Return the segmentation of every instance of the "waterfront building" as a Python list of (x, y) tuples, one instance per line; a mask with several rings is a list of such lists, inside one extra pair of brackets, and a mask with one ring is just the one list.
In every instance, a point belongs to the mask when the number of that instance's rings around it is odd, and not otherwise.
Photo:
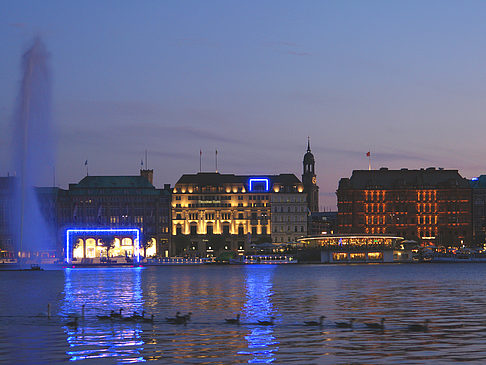
[(389, 170), (385, 167), (378, 170), (357, 170), (353, 171), (351, 178), (341, 178), (337, 192), (338, 216), (338, 233), (388, 234), (402, 237), (422, 243), (426, 242), (446, 246), (458, 246), (471, 244), (472, 234), (471, 189), (467, 180), (461, 177), (457, 170), (448, 170), (431, 168), (416, 170), (403, 169), (399, 170)]
[[(68, 229), (91, 229), (90, 233), (94, 229), (140, 229), (140, 245), (142, 252), (142, 256), (170, 256), (170, 241), (170, 217), (169, 210), (171, 198), (171, 190), (168, 184), (162, 189), (155, 188), (151, 182), (153, 170), (141, 170), (140, 176), (87, 176), (76, 184), (69, 184), (66, 200), (70, 205), (68, 218), (65, 213), (60, 229), (64, 232)], [(88, 236), (80, 237), (73, 258), (77, 259), (101, 257), (106, 250), (103, 246), (102, 240), (98, 237), (92, 237)], [(133, 255), (136, 247), (132, 237), (117, 237), (111, 255), (118, 256)]]
[(320, 258), (322, 263), (379, 263), (402, 262), (411, 261), (412, 257), (411, 252), (406, 251), (401, 243), (403, 241), (403, 237), (383, 235), (348, 234), (350, 235), (325, 235), (313, 237), (306, 237), (298, 240), (307, 248), (315, 248), (320, 249)]
[[(242, 254), (249, 249), (251, 243), (271, 242), (273, 237), (275, 242), (306, 235), (305, 218), (305, 195), (302, 184), (296, 176), (291, 174), (256, 176), (225, 174), (214, 172), (201, 172), (196, 174), (184, 174), (175, 185), (172, 197), (172, 233), (176, 252), (201, 256), (212, 256), (222, 250), (232, 250)], [(277, 232), (272, 232), (272, 225), (275, 222), (279, 228)], [(272, 212), (272, 203), (278, 208), (278, 212)]]
[(473, 218), (472, 227), (473, 241), (475, 245), (480, 246), (484, 246), (486, 243), (486, 175), (482, 175), (469, 181), (472, 189), (472, 214)]
[(12, 233), (9, 226), (9, 223), (13, 218), (14, 211), (13, 200), (14, 177), (0, 177), (0, 262), (6, 259), (13, 258), (15, 249), (14, 250)]
[(294, 243), (299, 238), (307, 235), (307, 224), (308, 208), (306, 195), (303, 191), (303, 185), (295, 175), (288, 175), (285, 179), (285, 183), (275, 184), (271, 196), (271, 207), (272, 241), (279, 244), (286, 243)]
[(302, 181), (305, 192), (307, 196), (307, 204), (309, 212), (315, 212), (319, 211), (319, 188), (317, 185), (315, 170), (315, 160), (314, 156), (311, 151), (310, 144), (310, 139), (308, 139), (307, 151), (304, 156), (303, 161), (303, 168)]
[(309, 217), (309, 225), (308, 236), (316, 236), (326, 234), (332, 234), (336, 233), (337, 223), (337, 212), (312, 212)]

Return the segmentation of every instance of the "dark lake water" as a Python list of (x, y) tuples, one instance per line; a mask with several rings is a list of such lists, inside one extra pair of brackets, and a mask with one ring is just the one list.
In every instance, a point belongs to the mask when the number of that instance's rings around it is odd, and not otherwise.
[[(176, 266), (141, 268), (76, 269), (36, 272), (0, 272), (0, 362), (11, 364), (47, 364), (71, 361), (94, 364), (128, 363), (150, 361), (165, 364), (230, 364), (244, 363), (315, 364), (410, 364), (463, 362), (486, 363), (486, 264), (382, 264), (378, 265), (322, 265)], [(156, 315), (154, 324), (119, 321), (100, 321), (96, 316), (122, 307), (127, 315), (137, 311)], [(192, 321), (185, 325), (168, 324), (165, 316), (174, 316), (176, 311), (193, 313)], [(429, 332), (408, 332), (406, 327), (412, 323), (422, 323), (426, 319), (430, 319)], [(86, 310), (77, 327), (67, 325), (70, 313), (81, 313), (83, 303)], [(382, 318), (386, 318), (384, 331), (367, 329), (363, 322), (377, 322)], [(322, 327), (306, 327), (302, 321), (317, 320), (320, 315), (327, 316)], [(337, 328), (333, 322), (356, 318), (353, 329)], [(241, 326), (226, 324), (223, 319), (233, 317), (241, 312)], [(276, 317), (274, 326), (259, 326), (257, 320), (267, 320), (272, 316)], [(53, 318), (48, 319), (40, 312), (46, 312), (48, 302), (52, 307)]]

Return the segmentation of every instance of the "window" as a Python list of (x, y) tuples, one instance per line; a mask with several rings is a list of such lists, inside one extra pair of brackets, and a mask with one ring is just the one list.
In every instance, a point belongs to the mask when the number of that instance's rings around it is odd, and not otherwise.
[(244, 235), (244, 227), (240, 225), (238, 228), (238, 235)]
[(252, 227), (252, 235), (257, 235), (257, 227)]
[(181, 235), (182, 233), (182, 227), (181, 225), (177, 225), (176, 228), (176, 235)]
[(207, 225), (207, 233), (208, 235), (212, 235), (213, 233), (213, 226), (211, 225)]
[(191, 225), (190, 228), (190, 234), (192, 235), (196, 235), (197, 233), (197, 226), (195, 225)]
[(226, 235), (230, 234), (230, 226), (228, 225), (223, 225), (223, 234), (228, 234)]

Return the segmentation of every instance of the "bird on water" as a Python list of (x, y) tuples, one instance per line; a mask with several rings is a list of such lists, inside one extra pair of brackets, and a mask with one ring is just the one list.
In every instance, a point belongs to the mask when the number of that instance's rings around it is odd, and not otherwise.
[(239, 326), (240, 322), (240, 313), (238, 313), (236, 317), (237, 318), (233, 318), (225, 319), (225, 322), (229, 324), (238, 324)]
[(336, 327), (341, 328), (351, 328), (353, 327), (353, 323), (355, 320), (356, 319), (352, 318), (348, 321), (350, 322), (335, 322), (336, 326)]
[(263, 320), (265, 321), (262, 321), (258, 320), (258, 324), (261, 325), (269, 326), (270, 325), (274, 325), (274, 321), (275, 317), (271, 316), (269, 321)]
[(407, 331), (414, 332), (427, 332), (428, 330), (428, 325), (430, 321), (431, 320), (427, 319), (424, 322), (424, 324), (409, 324), (407, 328)]
[(384, 326), (385, 318), (381, 318), (380, 322), (379, 323), (373, 322), (367, 322), (363, 323), (368, 327), (366, 328), (374, 329), (378, 329), (383, 330), (384, 328)]
[(319, 319), (319, 321), (304, 321), (304, 324), (307, 326), (321, 326), (323, 325), (323, 321), (326, 316), (320, 316)]

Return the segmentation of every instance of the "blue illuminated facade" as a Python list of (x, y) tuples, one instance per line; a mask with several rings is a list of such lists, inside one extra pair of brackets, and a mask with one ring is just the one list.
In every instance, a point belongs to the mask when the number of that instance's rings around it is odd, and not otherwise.
[[(269, 192), (270, 180), (267, 178), (258, 178), (254, 177), (256, 178), (250, 178), (248, 182), (249, 190), (250, 192), (259, 191)], [(263, 185), (265, 187), (262, 189)]]
[(106, 236), (110, 235), (120, 239), (124, 237), (129, 236), (133, 238), (133, 244), (134, 248), (133, 255), (136, 262), (139, 263), (140, 261), (140, 229), (136, 228), (129, 229), (121, 228), (107, 228), (91, 229), (66, 229), (66, 243), (65, 247), (66, 261), (68, 263), (72, 262), (73, 239), (78, 238), (86, 239), (95, 237)]

